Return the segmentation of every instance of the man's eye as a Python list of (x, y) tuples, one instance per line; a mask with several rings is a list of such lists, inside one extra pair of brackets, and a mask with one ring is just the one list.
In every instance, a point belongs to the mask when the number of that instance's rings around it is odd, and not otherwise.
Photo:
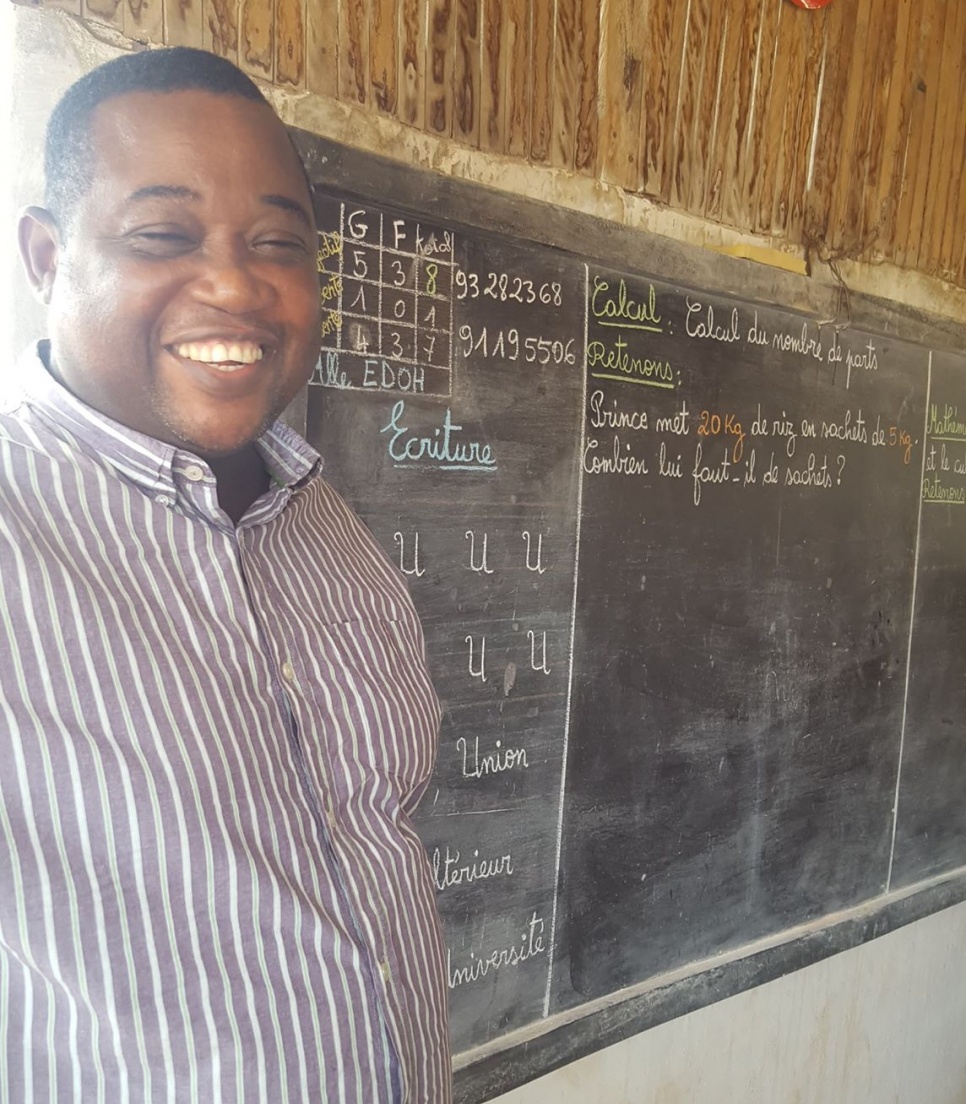
[(143, 230), (131, 234), (127, 239), (132, 248), (137, 252), (154, 256), (167, 257), (178, 256), (191, 250), (196, 245), (190, 236), (182, 232), (174, 230)]
[(272, 237), (263, 237), (254, 241), (252, 247), (257, 253), (273, 258), (283, 260), (302, 260), (308, 253), (308, 248), (305, 242), (294, 238)]

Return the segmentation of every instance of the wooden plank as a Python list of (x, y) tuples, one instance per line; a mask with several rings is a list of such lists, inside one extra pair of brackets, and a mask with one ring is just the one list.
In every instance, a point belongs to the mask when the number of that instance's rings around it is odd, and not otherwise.
[(164, 14), (161, 0), (124, 0), (122, 7), (122, 25), (125, 36), (139, 42), (160, 44), (165, 42), (164, 33)]
[(341, 0), (338, 11), (339, 17), (339, 97), (347, 101), (367, 105), (369, 92), (369, 0)]
[(242, 0), (239, 15), (239, 66), (248, 74), (259, 77), (271, 82), (273, 77), (274, 32), (275, 28), (273, 0)]
[(377, 111), (386, 114), (395, 114), (398, 94), (397, 63), (398, 59), (397, 27), (399, 14), (397, 0), (370, 0), (370, 101)]
[(601, 25), (596, 0), (580, 0), (578, 31), (578, 85), (574, 167), (577, 171), (589, 174), (593, 172), (596, 165), (599, 136), (598, 104), (600, 99), (599, 66), (601, 35)]
[(513, 157), (528, 161), (530, 154), (530, 118), (532, 98), (531, 31), (531, 0), (504, 0), (506, 56), (504, 100), (506, 104), (506, 139), (505, 152)]
[(555, 166), (573, 170), (576, 139), (577, 99), (581, 61), (579, 53), (580, 0), (556, 0), (552, 84), (552, 128), (550, 148), (550, 161)]
[[(801, 243), (801, 217), (809, 139), (813, 123), (820, 62), (820, 25), (805, 12), (801, 12), (785, 4), (779, 28), (779, 40), (774, 64), (784, 87), (797, 90), (795, 95), (782, 95), (773, 90), (765, 124), (769, 150), (765, 174), (769, 182), (761, 188), (756, 226), (759, 232), (781, 236), (794, 243)], [(797, 206), (798, 222), (794, 224), (796, 194), (800, 201)], [(776, 118), (776, 103), (780, 108)]]
[(504, 28), (504, 0), (484, 0), (481, 33), (480, 149), (502, 153), (505, 147), (506, 115), (505, 89), (506, 47)]
[[(882, 227), (880, 237), (884, 257), (894, 261), (898, 260), (900, 238), (904, 244), (906, 230), (900, 230), (900, 220), (906, 215), (910, 192), (914, 184), (915, 170), (923, 134), (918, 123), (924, 109), (925, 84), (920, 77), (928, 35), (928, 22), (924, 17), (921, 0), (913, 0), (915, 7), (914, 16), (910, 21), (904, 54), (898, 76), (900, 101), (897, 131), (893, 146), (892, 180), (882, 207)], [(885, 180), (881, 185), (885, 191)]]
[(275, 83), (281, 86), (289, 86), (295, 88), (304, 87), (306, 63), (305, 0), (276, 0), (275, 29), (276, 54), (275, 59)]
[(456, 45), (454, 72), (454, 118), (453, 133), (464, 143), (476, 148), (480, 143), (480, 36), (482, 9), (480, 0), (457, 0)]
[(652, 0), (648, 17), (647, 63), (644, 76), (642, 111), (642, 189), (645, 194), (666, 202), (670, 199), (674, 127), (681, 81), (681, 70), (687, 21), (687, 5), (670, 0)]
[(958, 148), (954, 156), (952, 178), (956, 186), (955, 201), (951, 193), (948, 219), (944, 234), (940, 260), (940, 270), (947, 278), (965, 285), (966, 273), (963, 269), (966, 264), (966, 58), (960, 68), (960, 86), (957, 98), (958, 110), (958, 121), (954, 122), (954, 133), (958, 134)]
[(838, 86), (836, 104), (841, 121), (838, 128), (837, 143), (829, 148), (830, 159), (825, 175), (828, 209), (826, 244), (836, 254), (854, 254), (856, 247), (854, 230), (848, 223), (848, 196), (855, 184), (861, 153), (863, 121), (868, 115), (871, 91), (867, 84), (871, 9), (876, 0), (857, 0), (852, 12), (847, 36), (839, 41), (839, 47), (847, 56), (842, 83)]
[(340, 52), (339, 35), (339, 0), (308, 0), (306, 15), (306, 83), (310, 92), (336, 98), (340, 86), (339, 73)]
[(854, 132), (851, 178), (847, 187), (839, 193), (844, 196), (841, 219), (842, 248), (850, 255), (862, 259), (870, 257), (875, 233), (870, 209), (874, 204), (874, 184), (882, 155), (884, 126), (888, 108), (897, 29), (898, 4), (875, 6), (864, 51), (865, 62), (862, 78), (863, 90)]
[(166, 44), (170, 46), (187, 46), (199, 48), (204, 45), (202, 0), (163, 0), (164, 34)]
[(447, 137), (453, 133), (454, 97), (454, 57), (455, 25), (454, 0), (429, 0), (429, 15), (427, 49), (429, 60), (426, 79), (426, 131)]
[(738, 162), (739, 188), (733, 193), (738, 203), (730, 213), (726, 204), (725, 209), (732, 224), (744, 229), (754, 229), (756, 225), (759, 196), (766, 189), (773, 195), (774, 177), (768, 178), (765, 152), (774, 137), (766, 132), (770, 102), (774, 95), (784, 98), (788, 90), (783, 76), (776, 73), (776, 54), (781, 19), (787, 4), (772, 4), (769, 0), (759, 0), (757, 15), (758, 34), (755, 40), (748, 113), (744, 136), (744, 146)]
[(536, 0), (532, 7), (531, 50), (531, 111), (530, 160), (534, 163), (547, 163), (550, 159), (550, 150), (553, 130), (554, 78), (554, 41), (556, 29), (555, 6), (550, 0)]
[(891, 52), (888, 57), (888, 70), (884, 75), (888, 85), (888, 92), (883, 109), (873, 120), (874, 128), (870, 144), (872, 152), (869, 194), (864, 205), (863, 240), (868, 243), (870, 259), (877, 263), (893, 253), (888, 228), (894, 216), (895, 200), (893, 189), (897, 186), (905, 143), (903, 121), (909, 84), (907, 73), (911, 34), (911, 17), (915, 0), (897, 0)]
[(708, 161), (708, 150), (714, 148), (715, 131), (718, 126), (718, 112), (721, 81), (721, 36), (724, 19), (723, 5), (715, 0), (690, 0), (688, 28), (688, 51), (684, 61), (684, 74), (678, 106), (678, 124), (675, 130), (673, 160), (674, 171), (671, 175), (671, 203), (682, 210), (704, 215), (704, 197), (708, 192), (708, 179), (714, 168)]
[(238, 0), (203, 0), (204, 35), (203, 48), (238, 63)]
[(788, 88), (804, 89), (804, 62), (812, 22), (794, 20), (795, 10), (787, 3), (780, 7), (772, 54), (768, 62), (769, 97), (763, 105), (760, 120), (761, 149), (759, 186), (753, 201), (752, 225), (757, 233), (784, 235), (787, 207), (782, 208), (780, 198), (785, 182), (791, 135), (796, 131), (803, 104), (802, 94), (788, 95)]
[(829, 251), (831, 203), (836, 171), (835, 159), (840, 155), (843, 120), (843, 106), (849, 79), (850, 51), (841, 44), (852, 41), (852, 26), (853, 10), (849, 4), (834, 3), (823, 9), (804, 13), (822, 23), (822, 51), (820, 65), (820, 84), (817, 107), (817, 122), (814, 127), (809, 151), (803, 231), (803, 239), (808, 247), (820, 256), (827, 256)]
[[(689, 209), (715, 220), (729, 221), (734, 215), (723, 216), (724, 210), (737, 211), (742, 152), (746, 142), (760, 22), (759, 0), (736, 0), (733, 4), (712, 6), (692, 29), (690, 49), (703, 52), (698, 75), (699, 85), (694, 108), (694, 120), (686, 138), (690, 145), (686, 153), (691, 164), (702, 163), (703, 169), (699, 179), (690, 180), (685, 192)], [(726, 201), (725, 193), (734, 193)], [(692, 168), (688, 177), (696, 176)]]
[[(949, 199), (954, 169), (953, 152), (957, 148), (959, 135), (953, 133), (953, 124), (957, 117), (960, 72), (966, 47), (966, 34), (964, 30), (966, 3), (948, 3), (946, 11), (937, 93), (938, 100), (926, 203), (919, 251), (917, 257), (917, 267), (932, 274), (940, 274), (940, 259), (945, 223), (949, 213)], [(962, 174), (962, 161), (956, 167)]]
[(598, 149), (599, 176), (603, 181), (637, 192), (642, 185), (641, 135), (643, 102), (643, 49), (646, 31), (646, 5), (628, 0), (601, 0), (600, 89), (600, 133)]
[(929, 176), (939, 96), (939, 79), (947, 0), (923, 0), (920, 11), (923, 40), (915, 86), (922, 94), (915, 99), (912, 123), (920, 137), (917, 142), (910, 141), (906, 169), (908, 185), (904, 188), (897, 226), (896, 260), (902, 267), (914, 267), (917, 262), (928, 190)]
[(426, 70), (427, 58), (425, 9), (421, 0), (400, 0), (398, 30), (398, 68), (397, 115), (402, 122), (423, 130), (426, 116)]
[(84, 19), (104, 25), (113, 27), (119, 30), (123, 30), (123, 13), (122, 0), (82, 0), (81, 14)]

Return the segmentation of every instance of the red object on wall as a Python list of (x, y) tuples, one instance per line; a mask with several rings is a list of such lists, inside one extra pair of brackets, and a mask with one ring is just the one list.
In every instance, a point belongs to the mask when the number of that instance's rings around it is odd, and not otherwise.
[(818, 9), (827, 6), (832, 0), (791, 0), (792, 3), (801, 8), (808, 9)]

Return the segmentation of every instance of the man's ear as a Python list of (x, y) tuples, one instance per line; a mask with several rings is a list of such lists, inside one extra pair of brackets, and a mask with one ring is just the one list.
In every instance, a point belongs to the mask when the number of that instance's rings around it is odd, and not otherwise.
[(35, 294), (46, 304), (50, 301), (57, 269), (61, 240), (60, 231), (52, 214), (44, 208), (31, 205), (22, 212), (18, 228), (18, 233), (20, 252), (27, 278)]

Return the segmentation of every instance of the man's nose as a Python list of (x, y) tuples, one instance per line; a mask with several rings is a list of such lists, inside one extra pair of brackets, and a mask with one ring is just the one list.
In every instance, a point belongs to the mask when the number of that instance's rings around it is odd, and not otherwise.
[(231, 314), (247, 314), (260, 310), (269, 304), (274, 296), (274, 288), (259, 271), (259, 258), (253, 254), (245, 242), (231, 242), (206, 250), (202, 260), (202, 269), (193, 283), (192, 291), (198, 301)]

